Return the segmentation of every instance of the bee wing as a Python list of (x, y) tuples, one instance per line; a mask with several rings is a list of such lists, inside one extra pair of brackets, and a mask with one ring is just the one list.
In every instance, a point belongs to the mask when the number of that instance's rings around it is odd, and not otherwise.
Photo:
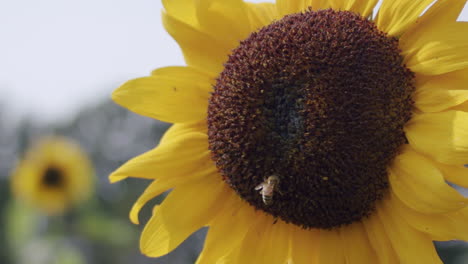
[(259, 184), (259, 185), (255, 187), (255, 190), (259, 190), (263, 189), (264, 183), (263, 183)]

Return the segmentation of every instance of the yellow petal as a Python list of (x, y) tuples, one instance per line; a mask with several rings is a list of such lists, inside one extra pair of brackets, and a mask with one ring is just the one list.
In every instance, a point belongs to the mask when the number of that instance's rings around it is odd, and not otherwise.
[(277, 223), (273, 224), (274, 220), (270, 215), (265, 215), (261, 212), (257, 217), (255, 225), (248, 231), (242, 243), (239, 258), (237, 263), (254, 263), (258, 264), (281, 263), (286, 263), (288, 257), (289, 241), (289, 234), (290, 226), (279, 220)]
[(468, 163), (468, 113), (460, 111), (445, 111), (447, 112), (433, 113), (415, 114), (405, 127), (406, 136), (410, 144), (415, 150), (433, 158), (442, 163), (458, 165)]
[(173, 187), (167, 184), (168, 181), (157, 181), (159, 182), (153, 181), (145, 190), (135, 203), (132, 208), (129, 215), (130, 220), (135, 224), (139, 224), (139, 221), (138, 214), (143, 206), (150, 200), (161, 194), (165, 191)]
[(328, 0), (299, 0), (295, 1), (285, 0), (276, 0), (276, 5), (278, 13), (280, 18), (286, 15), (291, 14), (307, 11), (310, 8), (315, 11), (317, 10), (326, 9), (331, 7), (331, 5)]
[(372, 248), (368, 239), (366, 232), (362, 223), (361, 222), (357, 222), (350, 225), (340, 228), (339, 232), (344, 245), (345, 256), (347, 263), (373, 264), (378, 262), (376, 254)]
[(299, 227), (294, 226), (291, 235), (291, 257), (292, 263), (297, 264), (319, 264), (319, 237), (320, 231), (316, 229), (309, 230), (305, 230)]
[(433, 240), (445, 241), (457, 239), (468, 240), (468, 208), (453, 212), (442, 214), (426, 214), (415, 211), (405, 206), (402, 202), (395, 199), (394, 202), (394, 206), (397, 211), (398, 215), (402, 216), (412, 227), (431, 236)]
[(262, 27), (271, 24), (274, 19), (278, 18), (278, 14), (276, 8), (276, 6), (272, 3), (261, 3), (257, 4), (253, 3), (246, 3), (247, 7), (247, 10), (250, 22), (251, 27), (251, 31), (256, 31)]
[(202, 70), (216, 76), (223, 70), (223, 64), (227, 59), (232, 47), (228, 44), (190, 25), (179, 20), (167, 13), (163, 12), (162, 17), (163, 24), (166, 30), (178, 43), (184, 55), (185, 60), (188, 65)]
[(304, 3), (302, 7), (302, 10), (306, 10), (310, 7), (311, 9), (315, 11), (318, 10), (330, 8), (331, 6), (328, 0), (304, 0)]
[(443, 89), (437, 88), (439, 89), (425, 90), (421, 90), (416, 92), (413, 98), (415, 99), (415, 106), (419, 109), (424, 112), (439, 112), (463, 103), (468, 100), (468, 90), (451, 90)]
[(415, 22), (420, 15), (434, 0), (422, 0), (418, 1), (412, 0), (384, 0), (376, 17), (376, 23), (378, 28), (384, 32), (388, 33), (391, 36), (400, 36), (409, 26)]
[(463, 103), (468, 100), (468, 69), (461, 70), (448, 73), (427, 78), (421, 85), (417, 86), (417, 90), (413, 96), (415, 102), (415, 106), (423, 112), (439, 112)]
[(446, 180), (459, 186), (466, 188), (468, 188), (468, 168), (462, 165), (449, 165), (436, 162), (435, 163), (436, 167), (443, 173), (445, 180)]
[(440, 213), (458, 210), (465, 207), (467, 200), (453, 188), (446, 183), (441, 173), (432, 163), (429, 159), (406, 147), (403, 153), (396, 157), (389, 173), (389, 178), (392, 190), (396, 195), (400, 199), (409, 207), (417, 211), (425, 213)]
[(399, 263), (398, 258), (388, 237), (381, 222), (376, 213), (374, 213), (369, 217), (363, 220), (363, 224), (365, 228), (369, 241), (372, 247), (376, 253), (378, 261), (374, 263), (386, 264), (390, 264)]
[(240, 246), (236, 246), (238, 247), (235, 247), (221, 259), (216, 262), (216, 264), (239, 264), (238, 260), (240, 255), (243, 254), (240, 250), (241, 249)]
[[(463, 9), (466, 3), (466, 0), (437, 0), (429, 9), (424, 15), (421, 20), (420, 26), (434, 25), (439, 24), (456, 21)], [(426, 23), (432, 23), (430, 24), (424, 24)]]
[[(168, 138), (157, 147), (147, 152), (128, 161), (110, 175), (110, 181), (115, 182), (130, 177), (134, 177), (151, 179), (162, 178), (197, 178), (205, 175), (208, 173), (215, 173), (216, 169), (211, 160), (208, 148), (208, 139), (206, 133), (196, 132), (185, 133), (173, 139)], [(170, 131), (178, 130), (175, 128)]]
[(400, 46), (405, 63), (408, 68), (414, 72), (429, 75), (436, 75), (458, 70), (468, 67), (468, 33), (468, 23), (464, 22), (456, 22), (448, 24), (444, 27), (439, 29), (429, 28), (413, 33), (418, 36), (414, 40), (402, 38), (400, 42)]
[(230, 254), (243, 240), (247, 232), (250, 228), (256, 215), (252, 207), (241, 200), (239, 196), (231, 190), (227, 190), (226, 194), (228, 197), (226, 202), (223, 206), (218, 214), (209, 225), (210, 225), (205, 241), (203, 250), (200, 255), (196, 263), (197, 264), (209, 264), (221, 262), (222, 258), (228, 258)]
[(463, 103), (454, 107), (451, 108), (451, 110), (461, 111), (466, 112), (468, 112), (468, 102), (464, 102), (466, 103)]
[[(413, 63), (417, 63), (422, 54), (419, 54), (421, 47), (429, 44), (429, 42), (440, 42), (438, 46), (439, 50), (444, 44), (447, 48), (452, 47), (452, 43), (444, 39), (439, 39), (435, 38), (434, 32), (443, 33), (452, 27), (466, 4), (466, 0), (453, 0), (449, 1), (445, 0), (440, 0), (433, 4), (429, 9), (418, 21), (418, 22), (412, 25), (408, 30), (400, 39), (400, 46), (407, 62), (413, 57)], [(453, 67), (453, 65), (442, 65), (443, 67), (439, 69), (425, 69), (429, 73), (434, 72), (439, 74), (440, 71), (449, 72), (453, 70), (450, 66)], [(417, 67), (423, 67), (424, 63)], [(450, 34), (461, 34), (456, 32)], [(438, 38), (444, 37), (443, 35)], [(431, 47), (427, 46), (426, 49)], [(434, 68), (437, 65), (433, 65)], [(462, 67), (457, 67), (461, 69)]]
[(383, 200), (377, 208), (377, 213), (387, 235), (395, 251), (398, 256), (400, 261), (394, 263), (413, 263), (442, 264), (438, 256), (430, 237), (423, 233), (413, 228), (406, 223), (406, 221), (402, 221), (401, 217), (397, 212), (393, 205), (391, 200)]
[(400, 43), (413, 42), (411, 43), (417, 42), (421, 35), (422, 31), (427, 33), (429, 31), (440, 30), (448, 26), (452, 23), (456, 21), (464, 7), (467, 0), (438, 0), (418, 19), (416, 23), (412, 24), (403, 34), (400, 39)]
[(198, 27), (198, 21), (196, 16), (195, 1), (191, 0), (162, 0), (163, 5), (167, 13), (179, 20), (194, 27)]
[(202, 70), (188, 66), (170, 66), (156, 69), (151, 72), (151, 75), (172, 80), (181, 80), (179, 79), (188, 80), (192, 80), (195, 84), (201, 88), (205, 89), (207, 92), (211, 92), (213, 90), (212, 87), (215, 83), (215, 78), (218, 76), (212, 75), (208, 72), (203, 72)]
[(291, 233), (292, 225), (284, 222), (278, 219), (278, 222), (272, 225), (270, 232), (270, 238), (265, 240), (264, 252), (262, 257), (263, 262), (258, 262), (267, 264), (276, 262), (281, 263), (286, 263), (289, 257), (290, 233)]
[[(165, 122), (176, 123), (186, 123), (205, 119), (208, 105), (209, 95), (211, 88), (211, 81), (208, 77), (201, 75), (196, 78), (185, 78), (181, 73), (178, 79), (173, 76), (162, 75), (158, 75), (140, 78), (128, 81), (113, 92), (112, 99), (117, 103), (139, 114), (160, 120)], [(171, 74), (176, 75), (181, 72), (191, 72), (188, 74), (196, 74), (187, 68), (180, 67)], [(205, 77), (203, 81), (199, 79)]]
[(350, 246), (345, 244), (344, 244), (341, 238), (338, 230), (320, 230), (319, 253), (319, 264), (345, 264), (346, 262), (344, 248)]
[(154, 210), (153, 215), (145, 227), (141, 236), (140, 247), (142, 253), (150, 257), (157, 257), (165, 255), (175, 248), (191, 234), (211, 221), (219, 209), (223, 204), (226, 196), (224, 193), (226, 185), (220, 178), (213, 178), (194, 184), (188, 184), (180, 186), (173, 190), (166, 198), (163, 203)]
[(232, 49), (236, 47), (239, 43), (239, 41), (244, 39), (251, 33), (251, 28), (248, 17), (246, 4), (241, 0), (200, 0), (195, 1), (197, 17), (200, 24), (201, 29), (220, 40), (222, 40)]
[(363, 17), (367, 17), (370, 15), (378, 1), (379, 0), (329, 0), (330, 3), (332, 8), (336, 10), (345, 10), (354, 12), (359, 14)]
[(160, 195), (164, 192), (168, 190), (181, 185), (190, 183), (192, 181), (200, 181), (204, 177), (218, 177), (218, 174), (214, 173), (209, 174), (205, 174), (194, 172), (193, 174), (187, 177), (171, 177), (164, 179), (158, 179), (153, 181), (145, 190), (135, 203), (130, 211), (129, 216), (131, 221), (135, 224), (139, 224), (138, 214), (144, 205), (150, 200)]
[(200, 122), (189, 123), (173, 124), (163, 135), (160, 140), (159, 146), (160, 145), (171, 144), (172, 141), (178, 141), (180, 136), (184, 136), (186, 134), (191, 133), (195, 133), (199, 132), (202, 133), (207, 134), (207, 127), (206, 120), (204, 120)]
[(276, 0), (276, 5), (278, 14), (282, 17), (286, 15), (301, 12), (303, 7), (304, 0), (293, 1), (289, 0)]

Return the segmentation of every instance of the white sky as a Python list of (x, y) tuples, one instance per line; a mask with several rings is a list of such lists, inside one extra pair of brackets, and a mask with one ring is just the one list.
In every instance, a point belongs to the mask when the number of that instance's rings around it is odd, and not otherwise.
[[(85, 105), (108, 99), (111, 92), (123, 82), (136, 77), (147, 75), (152, 69), (164, 66), (185, 64), (177, 45), (163, 29), (160, 20), (160, 13), (162, 6), (159, 0), (0, 0), (0, 107), (6, 104), (10, 117), (16, 119), (25, 114), (48, 121), (68, 118)], [(468, 14), (466, 7), (460, 19), (467, 20)]]

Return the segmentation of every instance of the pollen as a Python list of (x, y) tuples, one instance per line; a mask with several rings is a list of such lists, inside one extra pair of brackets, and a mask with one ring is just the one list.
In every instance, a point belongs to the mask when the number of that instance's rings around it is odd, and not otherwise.
[[(398, 40), (378, 30), (373, 22), (348, 11), (334, 11), (330, 9), (289, 15), (253, 33), (232, 51), (222, 73), (218, 77), (208, 106), (208, 125), (209, 147), (216, 166), (223, 178), (239, 196), (257, 209), (264, 211), (272, 216), (305, 228), (329, 229), (353, 223), (369, 215), (389, 190), (387, 169), (403, 144), (407, 143), (402, 127), (410, 119), (413, 106), (414, 74), (404, 66), (398, 45)], [(268, 206), (263, 202), (264, 198), (256, 188), (272, 175), (278, 176), (278, 182), (271, 189)]]

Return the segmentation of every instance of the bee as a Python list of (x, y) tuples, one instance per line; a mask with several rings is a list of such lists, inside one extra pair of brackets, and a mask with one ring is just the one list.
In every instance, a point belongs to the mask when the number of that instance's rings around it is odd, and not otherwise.
[(272, 203), (273, 195), (278, 186), (279, 182), (279, 177), (276, 175), (272, 175), (265, 179), (262, 183), (255, 187), (255, 190), (261, 190), (258, 192), (262, 195), (262, 199), (265, 205), (269, 205)]

